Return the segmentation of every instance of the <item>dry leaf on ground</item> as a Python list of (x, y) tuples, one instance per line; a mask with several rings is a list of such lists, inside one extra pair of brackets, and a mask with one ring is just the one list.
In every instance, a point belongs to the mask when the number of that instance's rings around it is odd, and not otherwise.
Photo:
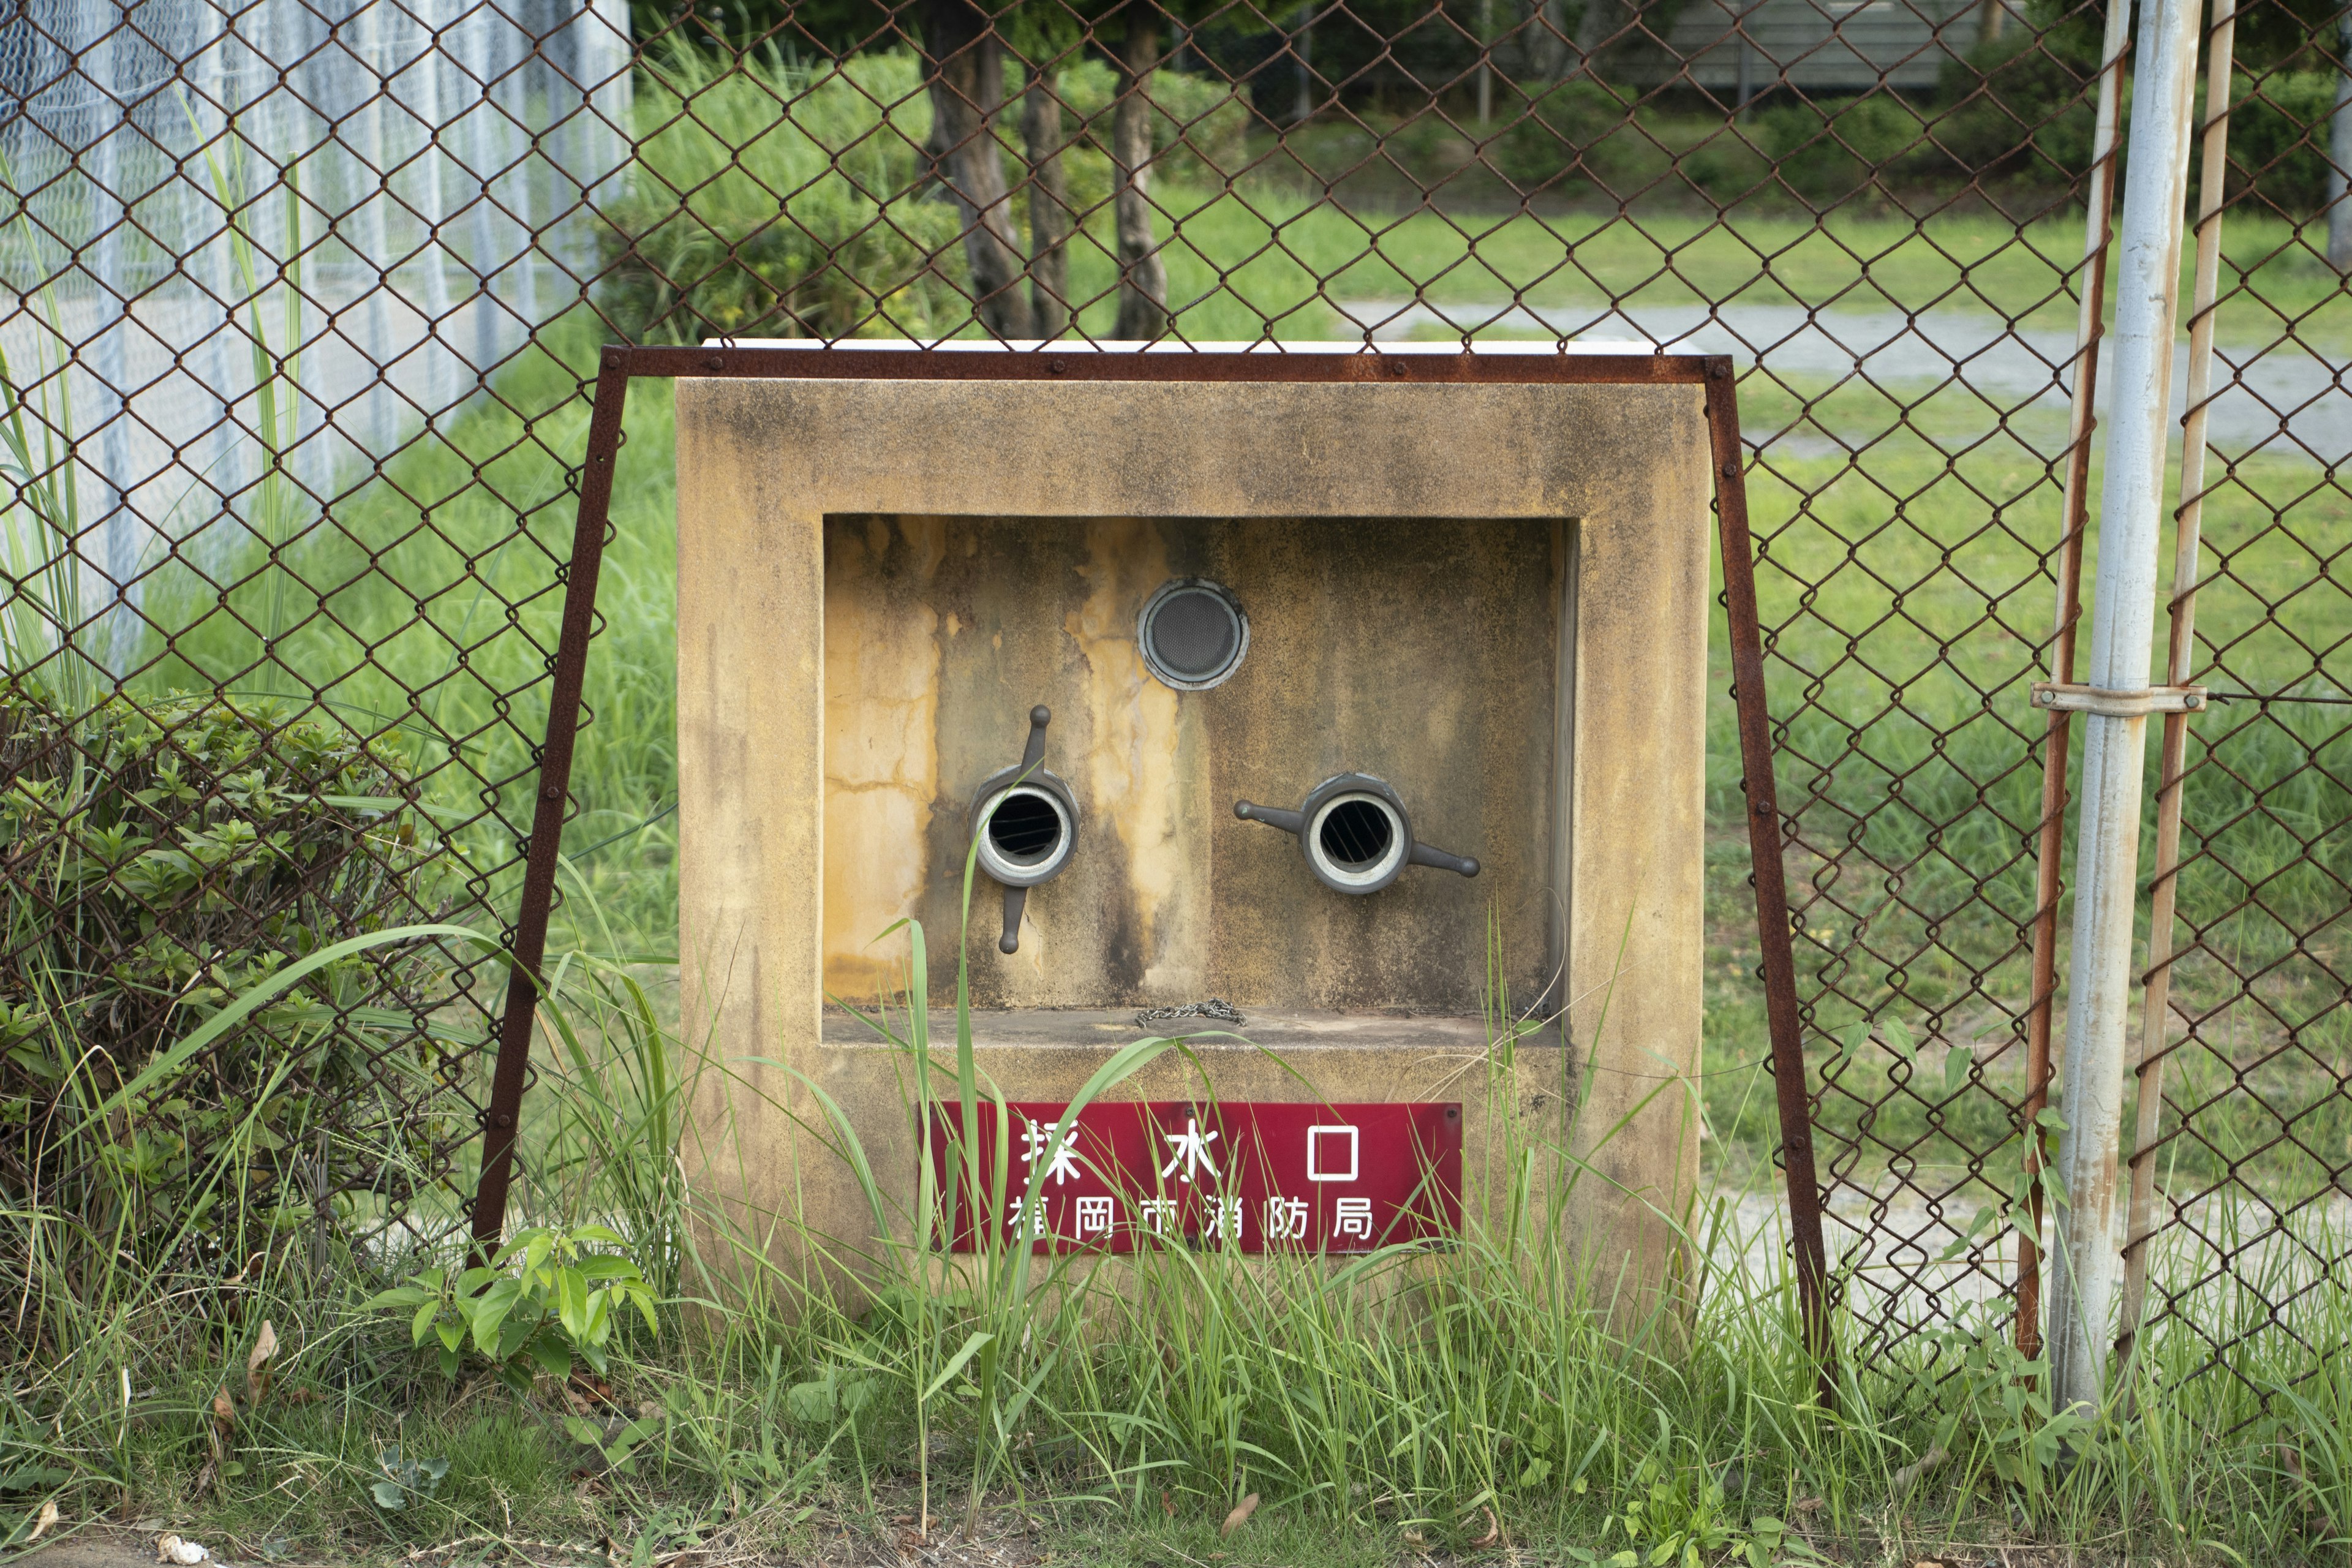
[(1927, 1453), (1916, 1462), (1895, 1470), (1892, 1479), (1894, 1488), (1897, 1492), (1907, 1490), (1927, 1474), (1948, 1461), (1950, 1456), (1942, 1446), (1932, 1446)]
[(1260, 1494), (1254, 1492), (1244, 1497), (1227, 1515), (1220, 1531), (1221, 1538), (1229, 1536), (1250, 1518), (1260, 1503)]
[(271, 1321), (265, 1320), (261, 1324), (254, 1344), (248, 1355), (247, 1394), (249, 1402), (257, 1405), (265, 1398), (270, 1380), (268, 1367), (278, 1350), (278, 1340)]
[(42, 1534), (59, 1521), (60, 1514), (57, 1502), (52, 1499), (43, 1503), (35, 1523), (26, 1539), (28, 1542), (39, 1539)]

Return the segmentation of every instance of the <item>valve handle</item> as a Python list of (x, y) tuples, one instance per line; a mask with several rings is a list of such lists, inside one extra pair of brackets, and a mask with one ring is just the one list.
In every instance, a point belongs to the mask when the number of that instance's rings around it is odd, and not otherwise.
[[(1046, 730), (1051, 719), (1050, 709), (1042, 703), (1031, 709), (1029, 731), (1017, 776), (1024, 781), (1034, 777), (1042, 763)], [(1001, 952), (1010, 956), (1018, 951), (1020, 923), (1024, 910), (1027, 886), (1007, 886), (1003, 888), (1003, 928), (998, 945)]]
[(1475, 878), (1480, 872), (1480, 863), (1475, 858), (1458, 857), (1416, 840), (1412, 844), (1407, 858), (1409, 864), (1452, 871), (1465, 878)]
[(1234, 807), (1234, 815), (1241, 820), (1260, 822), (1296, 836), (1301, 835), (1306, 827), (1303, 812), (1265, 806), (1244, 800), (1236, 800)]
[(1020, 773), (1024, 778), (1033, 776), (1043, 758), (1045, 732), (1051, 718), (1050, 709), (1041, 703), (1032, 709), (1029, 715), (1031, 726), (1020, 765)]
[[(1386, 886), (1406, 864), (1449, 871), (1468, 879), (1478, 876), (1481, 867), (1475, 858), (1457, 856), (1413, 838), (1401, 799), (1391, 786), (1371, 775), (1350, 773), (1334, 776), (1315, 786), (1298, 811), (1272, 807), (1244, 799), (1234, 801), (1234, 813), (1240, 820), (1259, 822), (1298, 837), (1318, 877), (1337, 890), (1352, 893), (1371, 892)], [(1407, 851), (1385, 875), (1369, 883), (1357, 879), (1339, 879), (1318, 863), (1314, 847), (1307, 842), (1308, 824), (1320, 803), (1348, 790), (1374, 795), (1385, 801), (1407, 844)]]

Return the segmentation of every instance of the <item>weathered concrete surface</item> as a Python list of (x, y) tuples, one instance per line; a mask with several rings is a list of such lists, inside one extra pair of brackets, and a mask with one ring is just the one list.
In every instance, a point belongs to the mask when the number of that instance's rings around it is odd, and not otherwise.
[[(688, 1035), (739, 1067), (732, 1091), (702, 1106), (702, 1180), (755, 1220), (822, 1200), (832, 1221), (855, 1226), (842, 1172), (801, 1135), (812, 1104), (785, 1066), (833, 1083), (863, 1071), (859, 1136), (881, 1148), (906, 1118), (885, 1114), (902, 1076), (871, 1048), (824, 1046), (819, 1026), (829, 937), (888, 907), (929, 909), (941, 811), (971, 779), (984, 733), (988, 770), (1013, 761), (1030, 692), (1008, 686), (961, 755), (941, 683), (915, 679), (966, 630), (953, 604), (877, 624), (856, 638), (826, 634), (825, 518), (936, 575), (989, 519), (1071, 519), (1071, 538), (1119, 564), (1063, 616), (1062, 676), (1092, 683), (1075, 706), (1129, 727), (1121, 745), (1094, 736), (1047, 763), (1100, 798), (1140, 796), (1110, 825), (1151, 903), (1132, 959), (1099, 949), (1106, 993), (1191, 998), (1191, 963), (1213, 977), (1224, 934), (1213, 889), (1204, 937), (1185, 832), (1190, 779), (1210, 778), (1246, 761), (1268, 780), (1229, 792), (1286, 805), (1328, 768), (1305, 757), (1187, 758), (1181, 710), (1223, 695), (1167, 693), (1131, 665), (1134, 611), (1168, 573), (1135, 519), (1276, 520), (1268, 541), (1314, 520), (1413, 519), (1427, 531), (1531, 523), (1523, 537), (1559, 537), (1550, 669), (1529, 669), (1493, 700), (1551, 689), (1550, 767), (1481, 759), (1505, 787), (1453, 793), (1515, 828), (1517, 863), (1462, 888), (1535, 887), (1567, 913), (1546, 938), (1564, 950), (1567, 1047), (1591, 1069), (1577, 1138), (1594, 1170), (1570, 1220), (1585, 1240), (1654, 1279), (1671, 1247), (1656, 1210), (1678, 1210), (1696, 1177), (1696, 1121), (1687, 1112), (1700, 1017), (1705, 668), (1710, 475), (1698, 388), (719, 381), (679, 383), (681, 908)], [(1385, 691), (1353, 685), (1331, 721), (1391, 721), (1419, 697), (1414, 682)], [(1370, 1065), (1333, 1058), (1305, 1098), (1382, 1099)], [(1025, 1095), (1065, 1077), (1071, 1047), (1045, 1047), (1002, 1074)], [(1266, 877), (1305, 871), (1284, 835), (1228, 822), (1234, 855), (1254, 833)], [(1394, 778), (1429, 840), (1485, 858), (1481, 844), (1448, 841), (1444, 804)], [(858, 708), (856, 746), (827, 755), (827, 711)], [(1044, 926), (1039, 974), (1081, 939)], [(1249, 669), (1266, 667), (1270, 616), (1254, 613)], [(827, 767), (837, 782), (832, 833), (858, 850), (827, 856)], [(1285, 926), (1271, 936), (1314, 966), (1318, 950)], [(1197, 816), (1212, 867), (1226, 852), (1205, 808)], [(1244, 891), (1223, 916), (1243, 932), (1254, 905)], [(1372, 923), (1395, 889), (1351, 903)], [(1009, 970), (993, 994), (1021, 1000), (1020, 983)], [(1413, 889), (1456, 879), (1415, 868)], [(1032, 895), (1044, 915), (1058, 883)], [(1540, 772), (1570, 787), (1534, 790)]]
[[(1487, 910), (1496, 912), (1511, 995), (1531, 1002), (1553, 973), (1552, 776), (1564, 528), (1550, 520), (1106, 520), (835, 518), (825, 523), (824, 983), (853, 1001), (903, 987), (908, 939), (877, 935), (909, 917), (929, 931), (932, 993), (951, 994), (970, 817), (979, 784), (1018, 760), (1034, 703), (1053, 709), (1045, 764), (1070, 784), (1081, 806), (1077, 846), (1064, 873), (1029, 894), (1019, 952), (1000, 954), (997, 887), (976, 879), (970, 963), (976, 1006), (1161, 1005), (1220, 995), (1245, 1007), (1402, 1008), (1474, 1014), (1488, 981)], [(1416, 868), (1375, 897), (1336, 896), (1312, 877), (1295, 837), (1234, 816), (1236, 798), (1294, 808), (1312, 784), (1339, 772), (1370, 772), (1399, 788), (1418, 837), (1485, 862), (1477, 880)], [(1137, 608), (1171, 576), (1206, 576), (1235, 590), (1253, 626), (1249, 656), (1229, 681), (1207, 692), (1172, 690), (1148, 673), (1136, 647)]]

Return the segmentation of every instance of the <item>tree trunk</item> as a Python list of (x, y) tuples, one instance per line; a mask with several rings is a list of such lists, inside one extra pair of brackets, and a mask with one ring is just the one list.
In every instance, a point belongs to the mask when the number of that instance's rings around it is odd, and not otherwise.
[[(1640, 35), (1635, 26), (1643, 11), (1638, 0), (1586, 0), (1572, 48), (1562, 52), (1573, 54), (1589, 69), (1600, 67), (1608, 58), (1620, 52)], [(1546, 19), (1559, 13), (1558, 0), (1547, 0)]]
[(1119, 301), (1114, 337), (1123, 340), (1155, 340), (1166, 331), (1167, 273), (1157, 246), (1148, 190), (1152, 142), (1151, 106), (1147, 96), (1151, 75), (1159, 61), (1161, 17), (1140, 0), (1129, 0), (1129, 20), (1119, 60), (1118, 100), (1113, 112), (1112, 138), (1117, 246), (1120, 271)]
[(1037, 337), (1050, 341), (1065, 333), (1069, 321), (1066, 241), (1072, 225), (1062, 153), (1065, 142), (1062, 107), (1045, 71), (1031, 70), (1024, 93), (1021, 126), (1031, 180), (1028, 197), (1031, 236), (1030, 283), (1033, 322)]
[(935, 121), (929, 145), (937, 150), (936, 171), (961, 216), (976, 315), (983, 326), (999, 338), (1024, 339), (1034, 336), (1028, 300), (1019, 287), (1023, 269), (1012, 228), (1010, 195), (992, 123), (1004, 98), (1002, 43), (983, 16), (967, 0), (929, 0), (924, 26), (925, 67)]
[[(1567, 75), (1575, 51), (1570, 43), (1561, 0), (1528, 0), (1524, 6), (1527, 20), (1519, 30), (1520, 49), (1531, 74), (1541, 80), (1558, 80)], [(1588, 0), (1587, 14), (1604, 0)]]
[(2347, 174), (2352, 174), (2352, 13), (2347, 13), (2338, 23), (2341, 54), (2334, 108), (2331, 114), (2326, 182), (2327, 207), (2327, 260), (2337, 273), (2352, 272), (2352, 197), (2347, 197)]
[(1477, 13), (1477, 34), (1479, 45), (1479, 59), (1477, 67), (1476, 100), (1477, 122), (1483, 129), (1491, 119), (1494, 40), (1491, 16), (1491, 0), (1479, 0)]
[(1316, 10), (1315, 0), (1309, 0), (1302, 13), (1302, 19), (1293, 37), (1292, 50), (1297, 69), (1297, 91), (1291, 120), (1293, 124), (1304, 124), (1314, 113), (1314, 76), (1312, 65), (1312, 37)]

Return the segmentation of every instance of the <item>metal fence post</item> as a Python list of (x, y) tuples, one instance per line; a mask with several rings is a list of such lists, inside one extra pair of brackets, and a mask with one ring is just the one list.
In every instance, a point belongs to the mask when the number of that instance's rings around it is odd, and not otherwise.
[(2120, 1255), (2115, 1234), (2122, 1095), (2129, 1005), (2146, 731), (2157, 695), (2147, 690), (2157, 587), (2157, 554), (2166, 468), (2169, 396), (2198, 33), (2196, 0), (2151, 0), (2142, 9), (2120, 244), (2111, 421), (2101, 502), (2098, 561), (2087, 668), (2084, 763), (2059, 1158), (2056, 1268), (2050, 1301), (2051, 1388), (2057, 1407), (2100, 1406)]
[[(2213, 362), (2222, 212), (2227, 195), (2227, 137), (2237, 0), (2212, 0), (2194, 289), (2191, 307), (2179, 506), (2176, 521), (2171, 610), (2166, 679), (2176, 687), (2189, 681), (2195, 655), (2194, 621)], [(2148, 958), (2137, 1069), (2138, 1079), (2126, 1235), (2119, 1350), (2126, 1359), (2143, 1316), (2155, 1195), (2155, 1152), (2160, 1130), (2179, 876), (2189, 714), (2167, 712), (2161, 746)]]
[[(2084, 246), (2071, 402), (2070, 431), (2048, 668), (2057, 682), (2073, 682), (2081, 609), (2080, 580), (2090, 480), (2090, 450), (2097, 427), (2095, 406), (2108, 258), (2113, 237), (2114, 184), (2121, 81), (2130, 38), (2131, 0), (2109, 0), (2104, 29), (2092, 161), (2086, 183)], [(2047, 1139), (2039, 1121), (2052, 1078), (2052, 1016), (2056, 987), (2056, 960), (2072, 712), (2053, 708), (2045, 717), (2042, 814), (2036, 839), (2037, 888), (2032, 952), (2032, 994), (2027, 1017), (2027, 1092), (2020, 1114), (2025, 1174), (2037, 1177), (2047, 1163)], [(2042, 1240), (2044, 1207), (2038, 1186), (2029, 1189), (2029, 1212), (2020, 1219), (2013, 1329), (2019, 1351), (2028, 1360), (2042, 1354)]]
[(587, 653), (596, 617), (595, 603), (629, 378), (625, 352), (608, 345), (600, 363), (571, 552), (562, 571), (565, 591), (559, 644), (548, 661), (551, 680), (545, 738), (539, 755), (541, 786), (536, 799), (521, 897), (510, 951), (511, 963), (484, 1126), (482, 1162), (470, 1218), (476, 1254), (494, 1253), (503, 1231), (544, 954), (569, 795), (571, 767), (580, 723)]

